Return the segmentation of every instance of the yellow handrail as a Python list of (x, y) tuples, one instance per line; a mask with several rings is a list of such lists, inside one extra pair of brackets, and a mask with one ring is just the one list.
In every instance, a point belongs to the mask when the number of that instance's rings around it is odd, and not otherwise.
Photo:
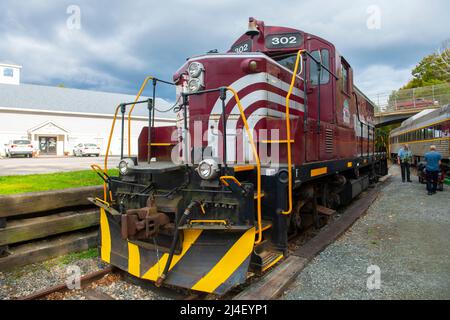
[[(290, 97), (292, 93), (296, 78), (299, 64), (300, 61), (302, 61), (302, 52), (305, 50), (298, 50), (297, 56), (292, 78), (290, 86), (288, 93), (286, 97), (286, 127), (287, 135), (286, 140), (291, 141), (290, 115), (290, 110), (289, 112), (290, 104)], [(287, 215), (291, 213), (293, 208), (292, 189), (292, 162), (291, 147), (291, 143), (287, 143), (288, 159), (288, 187), (289, 199), (288, 203), (289, 203), (287, 211), (283, 211), (280, 213)], [(300, 69), (300, 73), (303, 71)]]
[[(114, 130), (115, 124), (117, 117), (118, 112), (121, 107), (121, 105), (118, 105), (116, 108), (112, 124), (108, 141), (105, 157), (104, 162), (104, 167), (103, 171), (106, 173), (107, 173), (108, 167), (108, 159), (111, 143), (112, 138)], [(104, 186), (104, 200), (107, 201), (107, 186), (105, 181)]]
[(232, 176), (221, 176), (219, 179), (224, 185), (228, 187), (229, 185), (227, 181), (226, 183), (226, 179), (228, 179), (232, 180), (239, 186), (241, 186), (241, 184), (237, 179), (236, 177)]
[(190, 220), (189, 223), (190, 225), (194, 223), (220, 223), (226, 225), (229, 223), (225, 220), (208, 220), (202, 219), (204, 220)]
[(244, 111), (237, 93), (233, 88), (227, 86), (227, 90), (231, 91), (233, 94), (239, 109), (242, 120), (243, 120), (246, 132), (251, 144), (252, 148), (253, 154), (255, 158), (257, 169), (257, 196), (258, 194), (257, 203), (257, 211), (258, 229), (257, 234), (258, 232), (258, 238), (255, 242), (255, 244), (259, 244), (262, 240), (262, 226), (261, 203), (261, 166), (259, 156), (251, 133), (245, 116)]
[(146, 77), (137, 95), (134, 103), (130, 109), (129, 113), (128, 114), (128, 155), (130, 158), (131, 154), (131, 115), (135, 107), (136, 101), (137, 103), (139, 99), (149, 80), (151, 80), (155, 78), (153, 76), (149, 76), (147, 77)]

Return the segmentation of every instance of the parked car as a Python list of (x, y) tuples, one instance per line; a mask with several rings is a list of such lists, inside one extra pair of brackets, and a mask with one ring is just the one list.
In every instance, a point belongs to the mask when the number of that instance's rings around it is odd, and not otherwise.
[(90, 143), (81, 143), (77, 145), (76, 145), (73, 150), (73, 155), (76, 156), (81, 156), (81, 157), (94, 155), (98, 157), (100, 154), (100, 146), (99, 148), (96, 144)]
[(5, 153), (6, 157), (12, 157), (20, 155), (31, 158), (33, 154), (34, 149), (32, 144), (30, 140), (26, 140), (23, 139), (19, 140), (10, 140), (8, 144), (5, 145)]

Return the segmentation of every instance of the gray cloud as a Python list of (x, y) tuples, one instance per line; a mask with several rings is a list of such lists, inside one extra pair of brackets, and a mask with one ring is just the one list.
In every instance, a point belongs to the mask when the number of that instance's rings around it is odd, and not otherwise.
[[(449, 38), (450, 23), (447, 15), (450, 10), (449, 1), (337, 1), (329, 2), (307, 1), (206, 1), (131, 1), (45, 1), (41, 0), (23, 1), (2, 0), (0, 7), (0, 37), (0, 59), (23, 64), (23, 82), (54, 85), (63, 82), (66, 86), (129, 93), (135, 93), (148, 73), (168, 80), (187, 57), (214, 49), (225, 51), (245, 30), (248, 16), (254, 16), (270, 25), (279, 25), (297, 28), (320, 36), (332, 42), (354, 67), (356, 83), (367, 93), (396, 89), (408, 80), (410, 70), (423, 56), (436, 50), (444, 39)], [(67, 7), (73, 3), (81, 8), (81, 30), (70, 30), (66, 27)], [(381, 29), (369, 30), (366, 23), (368, 17), (367, 8), (371, 5), (379, 6), (381, 17)], [(173, 88), (165, 88), (160, 92), (163, 97), (173, 100)]]

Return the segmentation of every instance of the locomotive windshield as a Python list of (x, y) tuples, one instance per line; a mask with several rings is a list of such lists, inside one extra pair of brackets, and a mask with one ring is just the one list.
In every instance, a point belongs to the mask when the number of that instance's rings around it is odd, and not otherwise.
[[(295, 53), (296, 54), (291, 54), (279, 56), (277, 57), (273, 57), (273, 59), (283, 66), (287, 68), (292, 71), (294, 71), (297, 54)], [(300, 71), (300, 67), (298, 71), (299, 72)]]

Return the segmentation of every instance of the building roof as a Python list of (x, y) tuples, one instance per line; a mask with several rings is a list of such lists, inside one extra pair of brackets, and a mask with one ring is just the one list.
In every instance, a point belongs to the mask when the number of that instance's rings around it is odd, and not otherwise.
[(0, 66), (8, 67), (12, 67), (21, 69), (22, 67), (22, 66), (9, 61), (0, 61)]
[[(113, 114), (117, 105), (126, 102), (132, 102), (136, 99), (134, 95), (75, 89), (27, 84), (14, 85), (6, 84), (0, 84), (0, 107), (8, 108), (29, 109), (44, 111), (48, 111), (71, 112), (109, 115)], [(147, 107), (142, 105), (137, 105), (133, 112), (133, 116), (142, 116), (146, 117), (148, 114)], [(160, 110), (166, 110), (170, 108), (172, 104), (161, 98), (156, 98), (156, 107)], [(174, 119), (176, 115), (172, 112), (161, 113), (155, 110), (155, 117), (160, 118), (167, 118)], [(141, 96), (140, 101), (149, 98)]]

